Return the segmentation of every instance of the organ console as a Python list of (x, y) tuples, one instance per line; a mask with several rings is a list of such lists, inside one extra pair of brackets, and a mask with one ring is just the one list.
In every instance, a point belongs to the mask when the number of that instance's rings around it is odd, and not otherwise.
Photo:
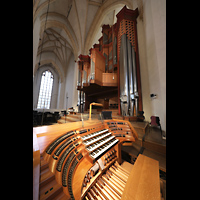
[[(68, 124), (50, 126), (47, 130), (42, 132), (42, 134), (37, 136), (38, 142), (41, 149), (41, 154), (48, 165), (51, 174), (54, 174), (56, 183), (61, 186), (65, 195), (66, 199), (73, 199), (78, 200), (82, 199), (89, 200), (104, 199), (108, 200), (121, 199), (136, 199), (140, 200), (145, 199), (160, 199), (159, 165), (157, 161), (142, 155), (139, 155), (135, 163), (131, 172), (126, 170), (120, 165), (122, 161), (121, 154), (121, 145), (125, 142), (135, 142), (138, 138), (138, 134), (132, 126), (129, 121), (110, 119), (111, 120), (97, 121), (87, 120), (84, 127), (81, 126), (81, 122), (76, 122), (70, 123), (70, 128), (63, 128), (68, 126)], [(139, 182), (149, 176), (150, 181), (153, 180), (154, 184), (150, 184), (149, 180), (146, 180), (147, 184), (143, 187), (143, 183)], [(49, 199), (44, 195), (47, 195), (43, 189), (40, 193), (40, 199)], [(137, 174), (137, 179), (131, 176), (132, 172)], [(132, 184), (138, 184), (136, 188), (132, 188)], [(146, 192), (144, 190), (150, 191), (145, 197)], [(34, 128), (36, 132), (38, 128)], [(58, 129), (62, 126), (62, 129)]]

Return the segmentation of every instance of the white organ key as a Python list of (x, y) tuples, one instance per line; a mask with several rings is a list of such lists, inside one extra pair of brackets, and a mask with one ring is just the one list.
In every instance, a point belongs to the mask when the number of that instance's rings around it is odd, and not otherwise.
[(101, 135), (97, 138), (93, 138), (93, 140), (91, 140), (91, 141), (86, 143), (86, 141), (82, 143), (84, 143), (84, 145), (88, 146), (106, 137), (112, 134), (110, 133), (112, 132), (107, 132), (109, 133), (105, 133)]
[(91, 158), (97, 160), (99, 156), (103, 154), (109, 149), (117, 143), (118, 143), (119, 140), (115, 138), (115, 137), (108, 129), (104, 129), (84, 136), (80, 138), (82, 139), (84, 146), (85, 144), (85, 149), (90, 152), (90, 156)]
[(109, 129), (105, 129), (94, 133), (89, 134), (82, 137), (80, 138), (84, 141), (94, 137), (102, 134), (103, 133), (107, 132), (108, 130)]
[(89, 155), (94, 159), (95, 159), (106, 151), (114, 145), (120, 140), (117, 139), (115, 139), (106, 146), (102, 149), (101, 150), (100, 149), (98, 153), (93, 152)]
[(106, 143), (116, 137), (112, 135), (109, 137), (109, 136), (106, 138), (104, 138), (104, 141), (99, 142), (101, 141), (97, 141), (100, 143), (95, 143), (90, 146), (89, 145), (86, 149), (90, 152), (94, 151), (96, 149)]

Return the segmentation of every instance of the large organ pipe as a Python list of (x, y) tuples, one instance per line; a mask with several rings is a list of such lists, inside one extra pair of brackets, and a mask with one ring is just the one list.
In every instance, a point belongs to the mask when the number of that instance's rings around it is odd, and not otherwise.
[(78, 101), (77, 99), (78, 112), (81, 112), (80, 105), (80, 97), (81, 99), (80, 95), (81, 91), (79, 89), (78, 92)]
[(127, 43), (128, 57), (128, 67), (129, 73), (128, 71), (129, 81), (129, 93), (130, 91), (129, 99), (130, 103), (128, 104), (130, 105), (129, 110), (129, 115), (132, 116), (133, 116), (134, 101), (133, 97), (134, 97), (133, 93), (134, 95), (133, 81), (134, 77), (133, 79), (133, 70), (132, 63), (133, 65), (132, 58), (131, 45), (129, 40), (128, 40), (126, 36)]
[(128, 76), (127, 59), (127, 51), (126, 38), (126, 34), (122, 35), (121, 41), (120, 58), (120, 95), (121, 107), (123, 117), (128, 115), (128, 102), (129, 97), (128, 86)]
[(134, 83), (133, 81), (134, 89), (134, 97), (135, 103), (136, 117), (138, 114), (138, 96), (137, 81), (136, 69), (136, 65), (135, 52), (133, 46), (132, 49), (132, 59), (133, 73), (133, 77), (134, 77), (133, 79)]
[(85, 93), (83, 91), (83, 106), (82, 111), (84, 114), (85, 106)]
[(113, 64), (114, 66), (117, 62), (117, 39), (118, 38), (114, 37), (113, 50)]
[(136, 71), (135, 52), (133, 47), (132, 47), (130, 42), (125, 33), (121, 38), (120, 60), (120, 95), (121, 105), (122, 115), (125, 116), (133, 116), (134, 114), (134, 107), (135, 105), (136, 117), (138, 114), (138, 100), (137, 79)]

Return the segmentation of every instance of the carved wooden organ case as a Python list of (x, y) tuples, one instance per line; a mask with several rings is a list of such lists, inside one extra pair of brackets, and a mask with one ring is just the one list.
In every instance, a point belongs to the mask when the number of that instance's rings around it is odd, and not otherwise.
[(79, 93), (79, 97), (78, 104), (81, 105), (81, 101), (83, 106), (81, 108), (85, 107), (86, 111), (90, 102), (85, 106), (83, 98), (87, 97), (87, 87), (90, 87), (92, 85), (102, 86), (100, 92), (100, 96), (104, 87), (105, 90), (109, 87), (115, 88), (118, 99), (118, 109), (119, 113), (123, 116), (139, 118), (143, 120), (143, 113), (142, 98), (141, 87), (140, 70), (138, 46), (137, 35), (137, 25), (138, 9), (133, 10), (127, 9), (125, 5), (120, 12), (116, 15), (117, 21), (113, 26), (107, 25), (102, 25), (102, 36), (99, 40), (99, 44), (94, 44), (92, 48), (89, 50), (90, 56), (79, 55), (79, 71), (78, 84), (77, 88), (80, 92)]

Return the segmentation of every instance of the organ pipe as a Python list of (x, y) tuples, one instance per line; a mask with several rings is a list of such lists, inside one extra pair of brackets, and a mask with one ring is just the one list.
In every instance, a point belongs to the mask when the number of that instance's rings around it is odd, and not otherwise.
[(127, 37), (124, 33), (121, 38), (120, 58), (120, 97), (122, 113), (123, 116), (133, 116), (134, 114), (134, 108), (135, 106), (136, 116), (138, 115), (138, 99), (137, 80), (136, 72), (135, 55), (134, 48), (132, 47), (130, 42)]
[(133, 77), (134, 77), (133, 79), (134, 83), (133, 81), (134, 88), (134, 92), (133, 99), (135, 100), (135, 104), (136, 116), (138, 115), (138, 106), (139, 108), (138, 103), (138, 93), (137, 80), (136, 65), (135, 52), (133, 46), (132, 49), (132, 60), (133, 66), (132, 64), (133, 68)]
[(128, 81), (127, 64), (127, 59), (126, 42), (126, 38), (124, 34), (121, 39), (121, 43), (120, 58), (120, 102), (123, 116), (127, 116), (128, 114), (128, 110), (127, 112), (128, 104), (127, 106), (128, 100)]
[[(128, 68), (129, 74), (128, 72), (129, 80), (129, 94), (130, 92), (129, 99), (129, 115), (132, 116), (133, 116), (133, 110), (134, 104), (133, 95), (134, 91), (133, 86), (133, 68), (132, 63), (133, 65), (132, 58), (131, 45), (128, 39), (127, 41), (127, 45), (128, 55)], [(127, 39), (127, 37), (125, 38)]]

